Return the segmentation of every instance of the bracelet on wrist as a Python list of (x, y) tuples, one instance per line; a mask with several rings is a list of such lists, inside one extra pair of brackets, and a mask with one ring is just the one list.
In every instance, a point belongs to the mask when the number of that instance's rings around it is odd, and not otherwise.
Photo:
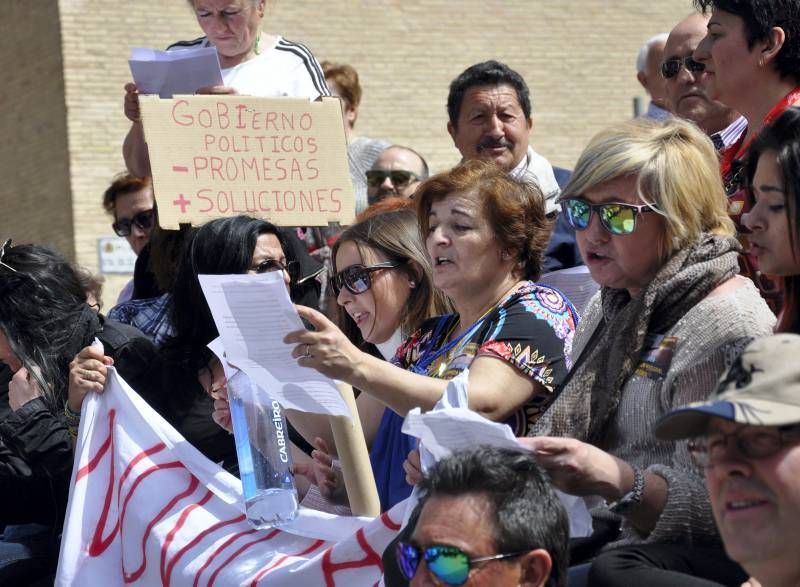
[(64, 405), (64, 414), (68, 428), (73, 428), (77, 429), (80, 422), (80, 414), (73, 411), (69, 406), (68, 399)]

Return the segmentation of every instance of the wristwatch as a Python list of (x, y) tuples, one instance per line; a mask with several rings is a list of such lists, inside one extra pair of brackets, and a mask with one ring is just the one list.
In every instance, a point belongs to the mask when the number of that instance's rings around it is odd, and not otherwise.
[(608, 505), (610, 511), (616, 514), (623, 515), (627, 514), (637, 505), (642, 501), (644, 491), (645, 479), (644, 472), (636, 466), (632, 466), (634, 476), (632, 489), (618, 500)]

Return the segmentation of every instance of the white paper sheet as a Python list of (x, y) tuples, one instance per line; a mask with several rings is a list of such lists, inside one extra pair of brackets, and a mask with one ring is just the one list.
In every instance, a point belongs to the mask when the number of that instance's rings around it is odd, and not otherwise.
[[(407, 415), (402, 427), (403, 433), (421, 439), (420, 451), (422, 470), (426, 471), (433, 463), (455, 451), (471, 449), (481, 445), (520, 450), (528, 450), (519, 443), (508, 425), (491, 421), (467, 408), (469, 370), (465, 370), (449, 383), (443, 396), (432, 411), (423, 414), (419, 408), (412, 409)], [(569, 515), (571, 537), (589, 536), (592, 532), (592, 520), (583, 499), (555, 490), (556, 494), (564, 505)], [(404, 525), (408, 520), (418, 499), (418, 488), (415, 487), (409, 500)]]
[[(257, 275), (200, 275), (199, 280), (218, 330), (227, 364), (245, 372), (255, 384), (280, 403), (286, 409), (352, 417), (334, 382), (313, 369), (299, 366), (296, 359), (291, 356), (292, 346), (283, 343), (284, 336), (290, 332), (305, 328), (290, 299), (280, 272), (274, 272)], [(212, 349), (219, 357), (219, 345)]]
[(205, 47), (173, 51), (162, 51), (145, 48), (132, 48), (129, 63), (130, 69), (139, 92), (143, 94), (157, 94), (162, 98), (169, 98), (177, 94), (194, 94), (198, 89), (209, 86), (224, 85), (216, 47)]

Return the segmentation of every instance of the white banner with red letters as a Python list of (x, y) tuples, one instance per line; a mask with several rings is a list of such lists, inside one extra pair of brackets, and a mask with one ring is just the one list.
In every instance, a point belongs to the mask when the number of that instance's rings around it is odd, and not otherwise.
[(303, 508), (291, 526), (280, 529), (254, 530), (244, 518), (240, 481), (204, 457), (133, 391), (111, 368), (104, 394), (89, 394), (84, 404), (56, 581), (56, 585), (164, 585), (175, 586), (284, 585), (355, 586), (380, 584), (382, 572), (381, 553), (400, 528), (405, 502), (378, 518), (339, 517)]

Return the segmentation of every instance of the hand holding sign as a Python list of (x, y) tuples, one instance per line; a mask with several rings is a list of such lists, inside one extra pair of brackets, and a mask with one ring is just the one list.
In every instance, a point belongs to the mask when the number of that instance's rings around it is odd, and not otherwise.
[(207, 88), (213, 95), (183, 96), (167, 100), (152, 96), (139, 96), (139, 102), (150, 158), (161, 226), (175, 228), (181, 223), (201, 224), (214, 218), (244, 214), (267, 219), (278, 225), (324, 226), (331, 222), (350, 223), (354, 215), (354, 199), (350, 180), (343, 123), (338, 100), (327, 98), (314, 103), (302, 98), (264, 98), (228, 95), (230, 88), (216, 86)]

